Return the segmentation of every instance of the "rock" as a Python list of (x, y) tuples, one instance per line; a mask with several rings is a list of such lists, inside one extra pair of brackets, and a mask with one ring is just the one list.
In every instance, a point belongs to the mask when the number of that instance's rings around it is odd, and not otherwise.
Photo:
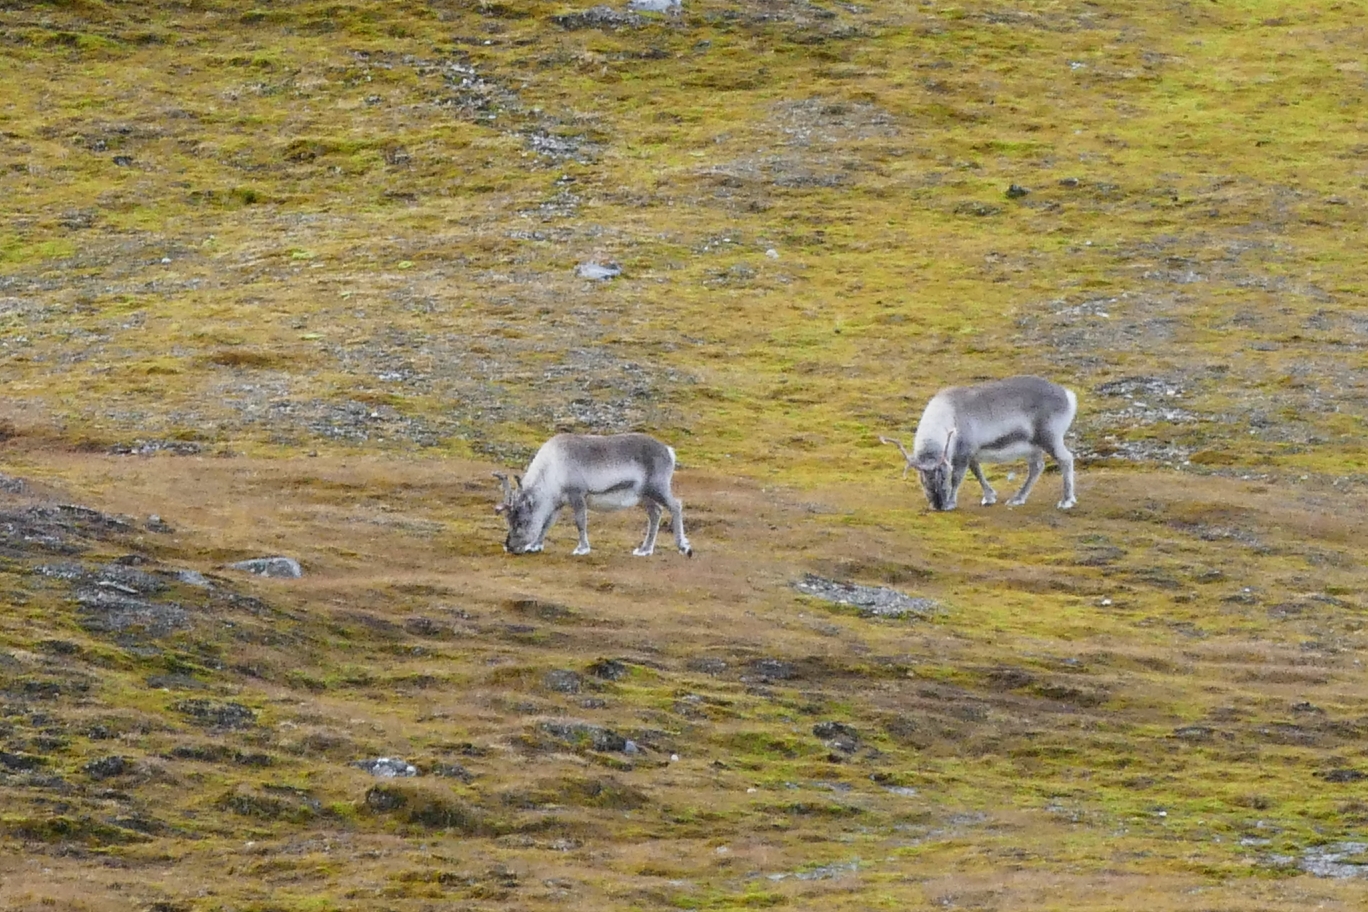
[(728, 665), (725, 660), (715, 657), (701, 657), (690, 660), (687, 664), (688, 670), (714, 676), (721, 675), (727, 671)]
[(1363, 855), (1368, 849), (1368, 843), (1358, 842), (1341, 842), (1306, 849), (1298, 865), (1305, 872), (1317, 877), (1336, 878), (1362, 877), (1368, 874), (1368, 867), (1362, 863)]
[(1173, 733), (1174, 737), (1186, 740), (1195, 741), (1204, 741), (1211, 740), (1215, 732), (1210, 727), (1199, 725), (1191, 725), (1177, 728)]
[(904, 618), (912, 615), (923, 616), (935, 610), (939, 605), (934, 600), (910, 596), (887, 587), (874, 587), (828, 579), (808, 573), (803, 579), (794, 583), (793, 587), (801, 593), (838, 604), (857, 607), (862, 617)]
[(431, 637), (437, 637), (446, 632), (443, 625), (429, 617), (421, 616), (413, 616), (406, 619), (403, 624), (404, 631), (412, 636)]
[(373, 760), (363, 760), (355, 761), (351, 765), (365, 770), (377, 778), (415, 777), (419, 774), (417, 768), (408, 762), (397, 758), (381, 757)]
[(14, 753), (0, 750), (0, 766), (9, 771), (19, 772), (36, 770), (47, 762), (40, 757)]
[(92, 778), (97, 780), (101, 780), (121, 775), (129, 771), (131, 764), (122, 756), (112, 755), (91, 761), (83, 767), (84, 772)]
[(628, 9), (637, 12), (661, 12), (677, 14), (682, 10), (682, 0), (628, 0)]
[(586, 10), (554, 16), (552, 20), (566, 30), (574, 30), (588, 28), (601, 28), (616, 29), (622, 27), (635, 27), (642, 24), (641, 18), (633, 13), (620, 13), (607, 6), (596, 6)]
[(614, 659), (600, 659), (589, 666), (587, 670), (590, 675), (605, 680), (617, 681), (629, 675), (629, 667), (621, 661)]
[(187, 699), (172, 705), (175, 710), (206, 726), (229, 729), (247, 728), (256, 724), (256, 712), (245, 706), (232, 702), (218, 702), (205, 699)]
[(811, 729), (815, 736), (822, 739), (827, 747), (845, 754), (853, 753), (860, 745), (860, 738), (858, 732), (852, 727), (843, 723), (832, 721), (818, 723)]
[(1010, 199), (1018, 199), (1026, 196), (1031, 192), (1029, 189), (1017, 184), (1011, 183), (1005, 194)]
[(763, 658), (751, 662), (749, 666), (750, 672), (765, 680), (777, 680), (781, 681), (794, 679), (799, 677), (798, 669), (792, 663), (778, 659), (768, 658)]
[(26, 488), (26, 483), (21, 479), (1, 473), (0, 474), (0, 491), (12, 494), (18, 494), (23, 492)]
[(596, 751), (607, 752), (624, 752), (629, 741), (621, 735), (609, 729), (590, 723), (571, 720), (547, 720), (538, 725), (541, 730), (555, 738), (576, 747), (586, 747)]
[(557, 669), (547, 672), (543, 679), (545, 686), (549, 689), (560, 693), (575, 694), (580, 692), (582, 681), (581, 676), (574, 671)]
[(443, 778), (452, 778), (457, 779), (464, 783), (469, 784), (476, 777), (466, 768), (462, 764), (451, 763), (449, 764), (438, 764), (432, 767), (432, 775)]
[(599, 281), (605, 281), (620, 276), (622, 269), (616, 264), (611, 263), (601, 264), (593, 261), (578, 265), (575, 273), (582, 278)]
[(174, 532), (173, 527), (163, 521), (159, 515), (153, 514), (147, 518), (145, 526), (151, 532), (162, 534), (169, 534)]
[(1347, 783), (1360, 781), (1368, 778), (1368, 774), (1358, 770), (1345, 768), (1340, 768), (1314, 774), (1324, 781), (1334, 783)]
[(365, 805), (375, 811), (386, 812), (396, 810), (404, 806), (407, 802), (407, 798), (404, 794), (376, 786), (368, 790), (365, 797)]
[(202, 588), (211, 588), (211, 583), (203, 574), (197, 571), (189, 569), (179, 569), (172, 571), (172, 576), (180, 582), (190, 585)]
[(842, 737), (857, 741), (859, 740), (858, 732), (852, 727), (843, 723), (831, 721), (817, 723), (812, 730), (813, 734), (820, 738), (827, 739)]
[(302, 568), (298, 561), (292, 558), (280, 556), (260, 558), (241, 561), (229, 565), (230, 568), (272, 578), (301, 578), (303, 574)]

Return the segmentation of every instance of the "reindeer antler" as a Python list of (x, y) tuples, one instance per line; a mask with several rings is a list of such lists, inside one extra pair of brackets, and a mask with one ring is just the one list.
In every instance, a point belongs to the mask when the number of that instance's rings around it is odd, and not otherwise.
[(913, 457), (898, 440), (881, 436), (879, 436), (880, 443), (891, 444), (896, 446), (905, 458), (905, 465), (903, 470), (902, 477), (905, 478), (909, 469), (915, 465)]
[(512, 503), (513, 497), (513, 489), (506, 474), (499, 472), (490, 473), (501, 482), (503, 497), (503, 502), (495, 508), (496, 512), (501, 513)]
[(952, 461), (951, 458), (951, 445), (957, 433), (957, 426), (952, 425), (948, 434), (943, 455), (941, 461), (942, 465), (950, 465)]

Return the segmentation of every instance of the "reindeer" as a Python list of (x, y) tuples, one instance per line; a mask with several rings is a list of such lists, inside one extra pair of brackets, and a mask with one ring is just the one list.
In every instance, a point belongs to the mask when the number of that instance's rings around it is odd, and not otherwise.
[(671, 481), (677, 458), (673, 449), (646, 434), (633, 433), (608, 436), (558, 434), (542, 445), (527, 468), (525, 478), (514, 475), (515, 488), (504, 473), (493, 473), (503, 486), (503, 502), (495, 508), (509, 523), (504, 549), (513, 554), (541, 552), (546, 534), (561, 506), (570, 505), (580, 537), (574, 555), (590, 554), (587, 532), (587, 509), (607, 511), (629, 508), (644, 500), (648, 518), (645, 539), (633, 553), (638, 556), (652, 555), (663, 509), (669, 509), (676, 546), (684, 555), (692, 557), (692, 549), (684, 531), (682, 503), (672, 495)]
[(918, 424), (912, 454), (897, 440), (880, 436), (880, 442), (896, 445), (905, 458), (904, 477), (909, 469), (915, 468), (933, 510), (944, 511), (956, 509), (958, 491), (967, 470), (972, 471), (983, 491), (982, 505), (994, 505), (997, 495), (984, 476), (979, 462), (1003, 462), (1026, 457), (1029, 471), (1021, 489), (1007, 501), (1009, 506), (1023, 505), (1045, 466), (1045, 453), (1051, 454), (1063, 473), (1063, 497), (1057, 504), (1058, 509), (1070, 509), (1076, 504), (1073, 454), (1065, 447), (1064, 436), (1076, 415), (1077, 401), (1074, 392), (1037, 376), (1017, 376), (970, 386), (944, 388), (929, 401)]

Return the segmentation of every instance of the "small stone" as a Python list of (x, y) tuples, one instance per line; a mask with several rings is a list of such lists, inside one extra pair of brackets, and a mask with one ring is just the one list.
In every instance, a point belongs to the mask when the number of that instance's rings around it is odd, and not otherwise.
[(201, 573), (197, 571), (189, 569), (178, 569), (174, 571), (174, 577), (179, 581), (186, 584), (202, 588), (211, 588), (211, 584), (207, 578)]
[(629, 0), (627, 5), (630, 10), (638, 12), (659, 12), (678, 13), (682, 7), (682, 0)]
[(304, 575), (301, 566), (295, 559), (281, 556), (273, 557), (252, 559), (238, 562), (228, 565), (232, 569), (236, 569), (263, 576), (274, 578), (300, 578)]
[(772, 248), (766, 250), (765, 254), (768, 258), (775, 259), (779, 259), (779, 254), (777, 250)]
[(601, 264), (592, 261), (578, 265), (575, 273), (582, 278), (598, 281), (606, 281), (621, 275), (621, 268), (616, 264), (611, 263)]
[(91, 778), (101, 780), (121, 775), (128, 771), (130, 765), (126, 759), (120, 756), (115, 755), (96, 759), (86, 764), (83, 769)]
[(629, 667), (624, 663), (615, 659), (601, 659), (588, 666), (588, 673), (600, 679), (616, 681), (626, 677), (629, 673)]
[(1022, 186), (1014, 183), (1009, 186), (1006, 192), (1006, 196), (1011, 199), (1018, 199), (1027, 195), (1032, 191)]
[(117, 155), (112, 158), (114, 165), (121, 167), (130, 167), (133, 163), (133, 157), (126, 155)]
[(365, 770), (377, 778), (416, 777), (419, 771), (411, 764), (399, 758), (380, 757), (376, 759), (355, 761), (352, 765)]
[(464, 783), (470, 783), (475, 777), (469, 770), (460, 764), (452, 763), (450, 764), (438, 764), (432, 768), (432, 774), (438, 777), (458, 779)]
[(582, 680), (579, 674), (573, 671), (558, 669), (547, 672), (543, 680), (546, 687), (551, 690), (562, 693), (575, 694), (580, 692)]
[(146, 524), (146, 528), (152, 532), (162, 534), (169, 534), (174, 532), (173, 527), (163, 521), (161, 517), (157, 514), (153, 514), (148, 517)]

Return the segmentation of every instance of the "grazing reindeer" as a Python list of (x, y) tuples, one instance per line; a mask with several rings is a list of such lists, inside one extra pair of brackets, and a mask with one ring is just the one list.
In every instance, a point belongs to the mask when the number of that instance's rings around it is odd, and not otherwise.
[(880, 437), (881, 442), (895, 444), (905, 457), (904, 478), (909, 468), (916, 468), (932, 510), (955, 510), (958, 492), (967, 470), (971, 470), (983, 489), (982, 505), (995, 504), (997, 495), (984, 476), (979, 462), (1002, 462), (1027, 457), (1028, 475), (1020, 490), (1007, 501), (1012, 506), (1024, 504), (1045, 465), (1044, 453), (1052, 455), (1063, 473), (1063, 496), (1056, 507), (1067, 510), (1076, 504), (1073, 454), (1065, 447), (1064, 436), (1075, 416), (1078, 402), (1073, 391), (1035, 376), (1018, 376), (971, 386), (944, 388), (932, 398), (922, 413), (911, 454), (896, 440)]
[(677, 458), (672, 448), (645, 434), (631, 433), (611, 436), (556, 434), (537, 451), (523, 478), (515, 475), (516, 491), (503, 473), (493, 473), (502, 483), (504, 500), (495, 511), (505, 516), (509, 527), (504, 550), (516, 554), (542, 551), (544, 539), (559, 509), (568, 504), (573, 510), (580, 541), (572, 554), (581, 555), (591, 552), (587, 534), (587, 509), (616, 510), (633, 507), (644, 499), (648, 520), (644, 542), (632, 552), (638, 556), (652, 555), (663, 509), (669, 509), (676, 546), (688, 557), (693, 553), (684, 531), (682, 503), (672, 495), (671, 481)]

